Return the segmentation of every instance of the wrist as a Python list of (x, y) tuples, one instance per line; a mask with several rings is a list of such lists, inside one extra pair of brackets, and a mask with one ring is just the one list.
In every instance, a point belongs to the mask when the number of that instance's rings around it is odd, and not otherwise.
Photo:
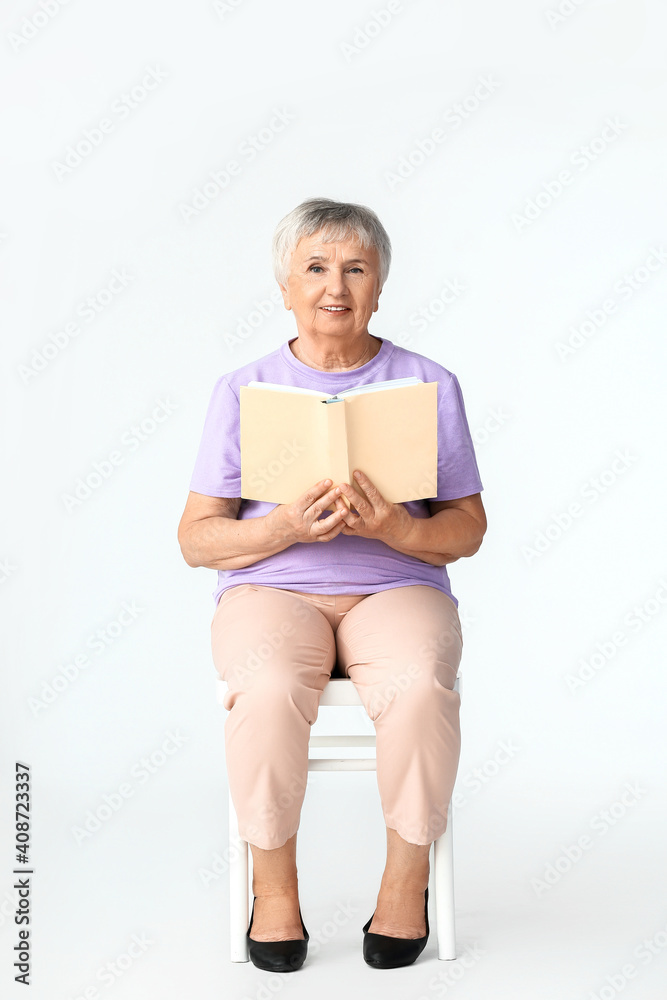
[(387, 544), (393, 547), (399, 546), (407, 549), (412, 548), (416, 550), (421, 547), (416, 540), (416, 533), (419, 527), (418, 522), (406, 509), (403, 505), (397, 504), (395, 507), (396, 516), (389, 529), (382, 539)]
[(267, 534), (267, 541), (270, 546), (281, 546), (284, 548), (292, 544), (295, 540), (290, 534), (289, 527), (286, 521), (281, 515), (280, 505), (276, 505), (265, 517), (265, 523)]

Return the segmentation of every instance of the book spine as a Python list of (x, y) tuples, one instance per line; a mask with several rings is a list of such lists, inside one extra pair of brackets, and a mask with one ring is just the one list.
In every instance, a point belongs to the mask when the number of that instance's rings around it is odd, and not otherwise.
[[(332, 480), (333, 485), (343, 482), (350, 482), (350, 477), (346, 420), (346, 406), (344, 400), (339, 400), (336, 405), (327, 406), (325, 411), (327, 419), (328, 439), (328, 455), (330, 471), (328, 475)], [(341, 494), (344, 501), (349, 509), (351, 505), (345, 496)]]

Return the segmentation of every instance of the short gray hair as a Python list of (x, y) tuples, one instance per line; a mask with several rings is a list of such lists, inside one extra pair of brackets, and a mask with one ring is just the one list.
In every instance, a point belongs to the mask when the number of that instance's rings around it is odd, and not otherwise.
[(384, 285), (391, 264), (391, 243), (387, 233), (375, 212), (362, 204), (339, 202), (324, 198), (311, 198), (301, 203), (281, 220), (274, 233), (272, 244), (272, 254), (274, 275), (280, 284), (286, 285), (289, 273), (292, 254), (302, 238), (322, 232), (324, 243), (355, 237), (363, 247), (372, 246), (378, 251), (380, 264), (380, 285)]

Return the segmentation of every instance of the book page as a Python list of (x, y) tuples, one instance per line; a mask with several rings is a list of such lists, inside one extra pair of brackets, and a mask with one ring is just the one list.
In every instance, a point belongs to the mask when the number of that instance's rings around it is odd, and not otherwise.
[(404, 378), (368, 384), (341, 391), (334, 396), (329, 397), (329, 401), (369, 392), (382, 391), (398, 387), (403, 385), (418, 384), (423, 384), (423, 381), (416, 377), (413, 376)]
[(345, 398), (351, 395), (373, 391), (380, 391), (402, 385), (422, 383), (421, 379), (412, 376), (404, 378), (368, 384), (341, 391), (333, 395), (321, 392), (317, 390), (293, 386), (270, 383), (253, 380), (248, 383), (250, 387), (311, 395), (333, 401), (341, 398)]
[[(393, 504), (434, 497), (437, 492), (437, 464), (438, 450), (437, 427), (437, 381), (392, 389), (375, 394), (369, 393), (353, 396), (346, 400), (348, 441), (349, 477), (357, 467), (366, 473), (386, 500)], [(360, 492), (355, 480), (350, 477), (349, 482)]]
[(323, 405), (324, 393), (318, 399), (309, 394), (266, 391), (258, 387), (240, 386), (241, 498), (278, 504), (291, 503), (317, 482), (330, 477), (330, 462), (327, 450), (328, 434), (327, 407)]
[(329, 394), (320, 392), (317, 390), (293, 386), (276, 384), (252, 380), (247, 385), (254, 388), (261, 388), (293, 393), (300, 393), (315, 396), (321, 398), (329, 398)]

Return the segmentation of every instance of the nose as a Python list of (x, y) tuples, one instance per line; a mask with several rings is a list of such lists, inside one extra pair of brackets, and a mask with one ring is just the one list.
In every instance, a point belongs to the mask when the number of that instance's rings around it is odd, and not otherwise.
[(346, 286), (342, 269), (332, 267), (329, 272), (329, 276), (327, 282), (327, 293), (333, 297), (341, 297), (345, 295), (346, 291)]

